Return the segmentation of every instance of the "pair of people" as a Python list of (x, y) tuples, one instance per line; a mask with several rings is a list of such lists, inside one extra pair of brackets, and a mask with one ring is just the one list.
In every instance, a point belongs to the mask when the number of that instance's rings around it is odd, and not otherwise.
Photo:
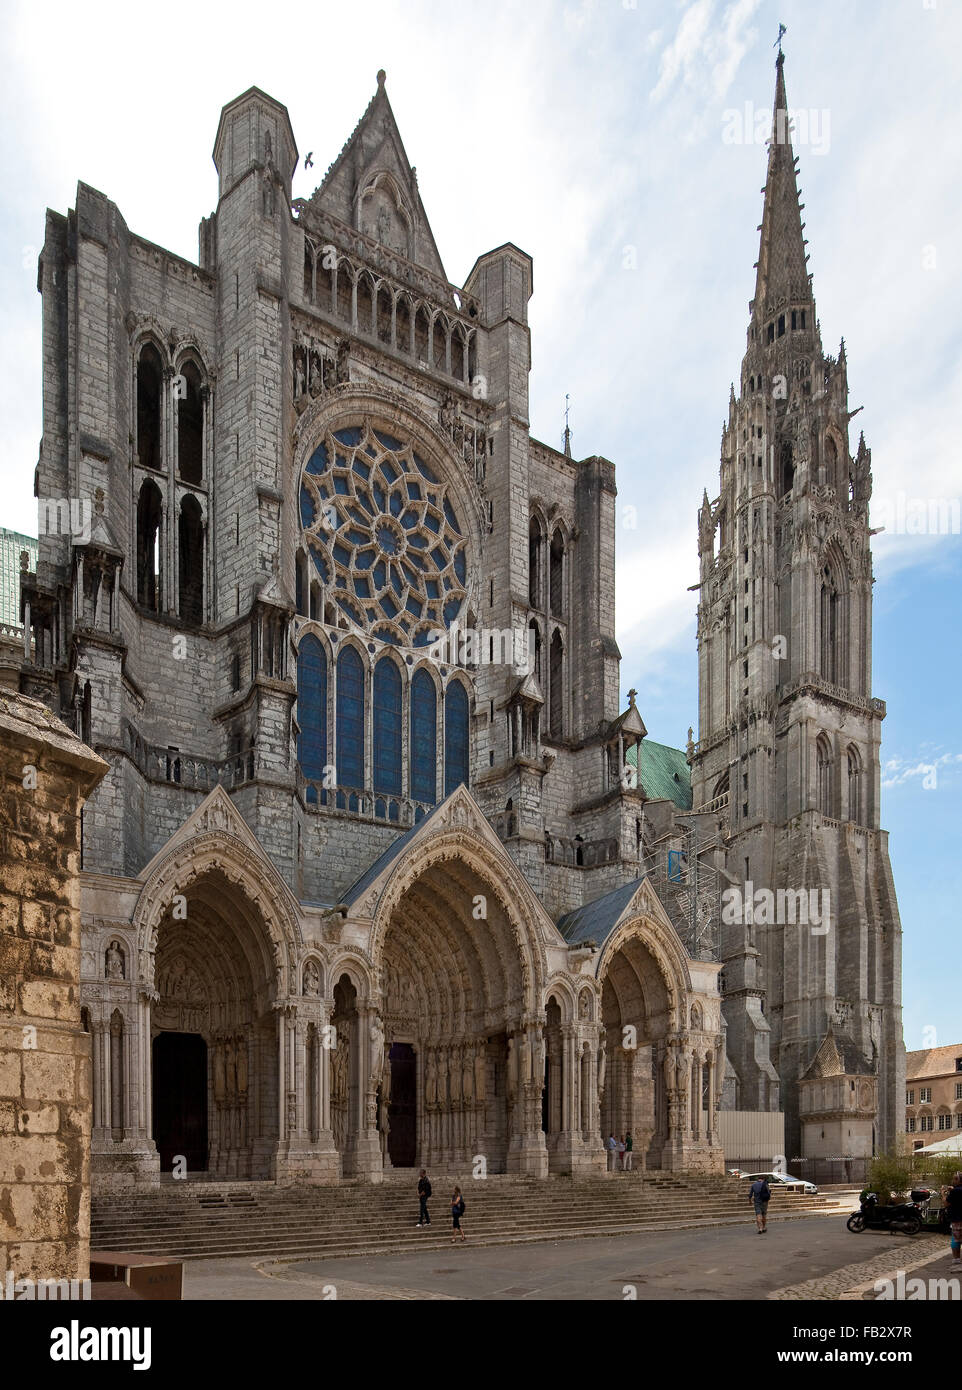
[[(431, 1224), (427, 1203), (432, 1194), (432, 1186), (425, 1170), (421, 1169), (417, 1189), (419, 1200), (419, 1219), (417, 1223), (418, 1228)], [(458, 1233), (463, 1242), (466, 1238), (460, 1223), (465, 1209), (465, 1201), (459, 1186), (455, 1186), (451, 1200), (452, 1224), (452, 1243), (455, 1243)]]
[(608, 1156), (608, 1171), (614, 1171), (620, 1169), (624, 1171), (632, 1170), (632, 1162), (633, 1142), (630, 1130), (617, 1139), (612, 1132), (607, 1142)]
[(962, 1170), (955, 1173), (952, 1184), (944, 1193), (944, 1203), (948, 1210), (951, 1234), (950, 1247), (953, 1264), (962, 1263)]

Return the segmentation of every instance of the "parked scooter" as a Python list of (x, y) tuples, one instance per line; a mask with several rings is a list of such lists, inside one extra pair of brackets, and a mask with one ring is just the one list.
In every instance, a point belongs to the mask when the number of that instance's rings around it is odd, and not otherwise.
[(913, 1189), (910, 1195), (912, 1202), (916, 1204), (923, 1222), (923, 1226), (933, 1231), (939, 1231), (947, 1234), (950, 1228), (949, 1211), (948, 1207), (942, 1203), (940, 1194), (929, 1188)]
[(861, 1198), (859, 1211), (850, 1216), (846, 1224), (849, 1231), (857, 1233), (867, 1229), (899, 1231), (909, 1235), (917, 1234), (922, 1226), (922, 1216), (915, 1202), (886, 1205), (879, 1204), (877, 1193), (867, 1192)]

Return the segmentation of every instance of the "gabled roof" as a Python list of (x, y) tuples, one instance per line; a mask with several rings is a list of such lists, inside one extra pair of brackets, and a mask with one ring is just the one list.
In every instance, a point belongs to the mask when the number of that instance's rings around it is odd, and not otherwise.
[(615, 889), (587, 904), (564, 915), (558, 923), (558, 929), (570, 947), (590, 940), (601, 946), (625, 914), (648, 875), (644, 875)]
[[(906, 1052), (906, 1080), (914, 1080), (937, 1077), (956, 1073), (956, 1059), (962, 1059), (962, 1043), (958, 1044)], [(958, 1076), (962, 1080), (962, 1072)]]
[(341, 897), (340, 902), (349, 907), (359, 900), (374, 881), (406, 850), (412, 839), (437, 817), (444, 803), (435, 806), (419, 821), (398, 837), (384, 850), (346, 891)]
[(389, 177), (399, 192), (406, 216), (412, 219), (414, 226), (414, 248), (409, 259), (447, 281), (447, 277), (420, 197), (415, 169), (408, 160), (394, 114), (385, 90), (385, 72), (378, 72), (376, 92), (353, 131), (307, 203), (327, 211), (349, 226), (355, 226), (355, 207), (360, 191), (380, 175)]

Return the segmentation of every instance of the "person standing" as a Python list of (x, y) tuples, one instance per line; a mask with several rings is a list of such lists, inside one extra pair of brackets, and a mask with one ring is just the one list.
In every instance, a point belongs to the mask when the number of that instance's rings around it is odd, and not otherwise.
[(455, 1243), (458, 1233), (460, 1233), (462, 1243), (465, 1239), (465, 1235), (460, 1223), (465, 1209), (465, 1202), (460, 1187), (456, 1186), (452, 1195), (451, 1207), (453, 1228), (452, 1229), (452, 1243)]
[(951, 1234), (950, 1246), (952, 1255), (953, 1263), (958, 1264), (962, 1259), (962, 1172), (955, 1172), (952, 1185), (946, 1193), (945, 1202), (948, 1212)]
[(749, 1192), (749, 1199), (753, 1203), (758, 1234), (763, 1234), (767, 1232), (767, 1211), (771, 1193), (768, 1183), (764, 1178), (757, 1178), (752, 1182)]
[(625, 1144), (624, 1167), (625, 1171), (632, 1171), (632, 1159), (633, 1143), (631, 1131), (627, 1130), (625, 1138)]
[(416, 1227), (427, 1226), (431, 1224), (427, 1203), (432, 1194), (432, 1187), (425, 1170), (421, 1169), (417, 1190), (419, 1199), (419, 1219)]
[(620, 1136), (618, 1141), (617, 1150), (618, 1158), (617, 1165), (623, 1172), (624, 1168), (624, 1162), (626, 1151), (626, 1144), (624, 1136)]
[(606, 1146), (608, 1151), (608, 1171), (614, 1171), (616, 1166), (617, 1141), (613, 1133), (610, 1133)]

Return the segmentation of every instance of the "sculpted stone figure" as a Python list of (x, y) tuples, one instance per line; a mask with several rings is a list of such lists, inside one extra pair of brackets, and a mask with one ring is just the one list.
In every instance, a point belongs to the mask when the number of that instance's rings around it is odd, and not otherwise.
[(486, 1098), (486, 1060), (482, 1049), (476, 1056), (474, 1061), (475, 1081), (475, 1094), (478, 1101), (484, 1101)]
[(507, 1081), (507, 1094), (509, 1099), (513, 1100), (517, 1092), (518, 1078), (518, 1062), (517, 1049), (515, 1037), (511, 1036), (508, 1040)]
[(607, 1055), (604, 1037), (599, 1042), (597, 1062), (597, 1089), (599, 1098), (604, 1091), (605, 1087), (607, 1060)]
[(111, 979), (123, 979), (125, 975), (124, 962), (124, 956), (118, 941), (111, 941), (106, 952), (105, 960), (106, 978)]
[(436, 1061), (433, 1051), (428, 1054), (426, 1066), (426, 1080), (425, 1084), (426, 1102), (430, 1105), (436, 1104), (438, 1099), (438, 1082)]
[(589, 1017), (590, 1004), (589, 1003), (589, 996), (587, 991), (583, 991), (579, 998), (579, 1017), (583, 1020), (587, 1020)]
[(463, 1062), (461, 1090), (463, 1098), (467, 1101), (473, 1100), (474, 1096), (474, 1071), (470, 1052), (466, 1049), (464, 1053)]
[(667, 1046), (664, 1061), (664, 1077), (666, 1090), (669, 1094), (674, 1091), (676, 1083), (676, 1057), (672, 1046)]
[(385, 1036), (383, 1026), (379, 1015), (374, 1014), (371, 1021), (370, 1030), (371, 1052), (371, 1083), (376, 1086), (380, 1080), (383, 1072), (384, 1062), (384, 1048)]
[(320, 973), (317, 965), (315, 961), (309, 960), (305, 966), (303, 991), (305, 995), (317, 996), (320, 992)]
[(226, 1098), (226, 1077), (224, 1045), (221, 1041), (215, 1045), (212, 1062), (214, 1099), (218, 1102), (223, 1102)]
[(238, 1039), (236, 1054), (236, 1085), (238, 1097), (242, 1099), (246, 1097), (248, 1086), (247, 1047), (244, 1039)]
[(232, 1037), (227, 1042), (225, 1048), (225, 1072), (226, 1096), (228, 1100), (233, 1100), (236, 1094), (236, 1044)]

